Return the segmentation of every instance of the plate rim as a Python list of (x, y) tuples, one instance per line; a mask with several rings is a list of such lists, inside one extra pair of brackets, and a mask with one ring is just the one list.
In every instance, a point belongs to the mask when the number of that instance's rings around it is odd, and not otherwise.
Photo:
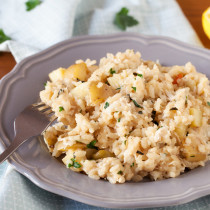
[[(91, 36), (87, 35), (71, 38), (58, 43), (42, 51), (28, 57), (24, 59), (15, 66), (12, 71), (11, 71), (0, 80), (0, 93), (2, 93), (2, 86), (6, 86), (8, 91), (11, 87), (11, 86), (17, 79), (17, 77), (15, 81), (15, 77), (19, 76), (20, 78), (24, 76), (29, 66), (46, 59), (51, 57), (59, 51), (71, 48), (71, 43), (76, 43), (77, 45), (85, 43), (89, 40), (91, 42), (96, 41), (101, 43), (103, 39), (110, 43), (110, 40), (116, 40), (135, 39), (140, 41), (146, 45), (151, 45), (155, 43), (160, 43), (168, 45), (172, 47), (192, 54), (196, 54), (206, 59), (210, 59), (210, 50), (205, 49), (187, 44), (169, 37), (144, 35), (136, 33), (125, 32), (123, 33), (118, 33), (106, 35), (95, 35)], [(200, 189), (192, 187), (188, 190), (190, 192), (185, 192), (186, 195), (180, 194), (177, 198), (171, 197), (154, 197), (155, 201), (148, 203), (144, 201), (140, 201), (141, 205), (137, 200), (135, 204), (133, 201), (121, 204), (122, 201), (115, 200), (111, 201), (97, 200), (86, 195), (78, 194), (73, 192), (65, 191), (65, 189), (59, 189), (49, 185), (49, 183), (44, 182), (44, 180), (32, 171), (27, 168), (24, 168), (19, 161), (16, 153), (14, 153), (8, 160), (9, 163), (14, 166), (16, 170), (25, 176), (38, 186), (43, 189), (59, 195), (79, 201), (90, 205), (106, 207), (119, 208), (126, 208), (151, 207), (170, 206), (174, 205), (181, 204), (188, 202), (206, 195), (210, 193), (210, 184), (206, 186), (201, 186)], [(7, 142), (8, 145), (9, 140), (4, 134), (1, 120), (0, 125), (0, 149), (4, 149)], [(0, 103), (0, 110), (4, 109), (5, 100), (7, 95), (5, 92), (3, 100), (2, 99)], [(164, 204), (161, 200), (165, 199)], [(6, 83), (9, 79), (10, 83)], [(2, 94), (0, 94), (0, 98), (1, 100)], [(1, 139), (3, 138), (6, 142)]]

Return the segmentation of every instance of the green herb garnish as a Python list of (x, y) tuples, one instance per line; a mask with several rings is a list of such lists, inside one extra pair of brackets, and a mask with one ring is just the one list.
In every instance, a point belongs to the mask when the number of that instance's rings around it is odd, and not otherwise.
[(122, 30), (126, 30), (126, 27), (130, 27), (138, 24), (139, 22), (133, 17), (128, 15), (129, 11), (127, 8), (124, 7), (115, 15), (114, 24)]
[(117, 72), (111, 68), (110, 70), (110, 74), (114, 75), (113, 74)]
[(29, 11), (33, 9), (42, 3), (42, 1), (38, 0), (27, 0), (29, 1), (25, 2), (26, 7), (26, 11)]
[(190, 157), (195, 157), (195, 155), (191, 155)]
[(134, 76), (138, 76), (143, 78), (143, 75), (138, 73), (133, 73)]
[(207, 102), (207, 105), (210, 106), (210, 102)]
[(97, 149), (99, 148), (95, 146), (95, 145), (97, 141), (95, 140), (91, 141), (88, 145), (87, 143), (87, 148), (93, 149)]
[(189, 104), (188, 103), (188, 96), (186, 96), (185, 101), (185, 105)]
[(125, 140), (124, 143), (125, 146), (127, 141), (127, 140)]
[(44, 85), (45, 87), (47, 84), (47, 82), (45, 82)]
[(136, 93), (136, 87), (132, 87), (132, 88)]
[(59, 108), (59, 112), (63, 111), (64, 109), (61, 105)]
[(134, 166), (134, 162), (129, 166), (132, 167)]
[(119, 119), (116, 121), (120, 122), (121, 118), (117, 118)]
[(81, 167), (81, 164), (77, 162), (76, 162), (75, 158), (71, 158), (72, 164), (69, 163), (68, 165), (69, 169), (70, 167), (79, 168)]
[(116, 90), (120, 90), (122, 88), (120, 87), (118, 88), (116, 88)]
[(107, 101), (104, 106), (104, 110), (105, 109), (109, 107), (109, 103)]
[(143, 107), (139, 105), (136, 101), (132, 99), (133, 102), (135, 106), (139, 108), (143, 108)]
[(120, 171), (119, 170), (117, 174), (122, 175), (123, 173), (121, 170)]
[(2, 43), (7, 40), (11, 40), (11, 38), (6, 35), (2, 29), (0, 29), (0, 43)]

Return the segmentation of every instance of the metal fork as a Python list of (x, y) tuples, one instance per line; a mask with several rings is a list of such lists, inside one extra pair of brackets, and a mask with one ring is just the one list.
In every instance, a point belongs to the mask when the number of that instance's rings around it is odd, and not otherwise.
[(56, 120), (57, 118), (54, 114), (54, 113), (49, 106), (48, 106), (42, 102), (34, 104), (33, 104), (25, 108), (16, 118), (14, 124), (15, 133), (15, 137), (14, 139), (8, 148), (1, 154), (0, 155), (0, 163), (1, 163), (6, 159), (21, 145), (25, 142), (31, 137), (37, 136), (44, 132), (50, 124)]

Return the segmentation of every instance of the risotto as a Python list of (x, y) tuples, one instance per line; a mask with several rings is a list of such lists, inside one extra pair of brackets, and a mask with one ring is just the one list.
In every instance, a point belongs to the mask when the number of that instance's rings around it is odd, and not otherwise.
[(67, 168), (77, 172), (82, 172), (94, 179), (106, 179), (112, 183), (123, 183), (130, 180), (135, 181), (140, 181), (146, 176), (153, 180), (177, 177), (187, 169), (192, 169), (199, 166), (204, 166), (209, 157), (210, 151), (210, 91), (209, 80), (204, 74), (198, 73), (192, 63), (187, 63), (183, 66), (174, 66), (168, 67), (162, 66), (157, 62), (143, 60), (140, 53), (127, 49), (124, 53), (110, 54), (100, 60), (99, 65), (96, 65), (96, 61), (88, 59), (86, 61), (80, 60), (66, 69), (60, 68), (53, 71), (49, 74), (50, 81), (46, 83), (44, 90), (40, 92), (40, 99), (52, 108), (58, 118), (56, 123), (47, 129), (43, 135), (49, 150), (54, 157), (60, 157)]

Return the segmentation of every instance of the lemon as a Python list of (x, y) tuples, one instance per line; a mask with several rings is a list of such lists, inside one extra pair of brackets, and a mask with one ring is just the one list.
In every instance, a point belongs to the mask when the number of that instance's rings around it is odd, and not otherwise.
[(209, 7), (203, 12), (202, 17), (202, 22), (203, 28), (205, 33), (208, 37), (210, 40), (210, 7)]

